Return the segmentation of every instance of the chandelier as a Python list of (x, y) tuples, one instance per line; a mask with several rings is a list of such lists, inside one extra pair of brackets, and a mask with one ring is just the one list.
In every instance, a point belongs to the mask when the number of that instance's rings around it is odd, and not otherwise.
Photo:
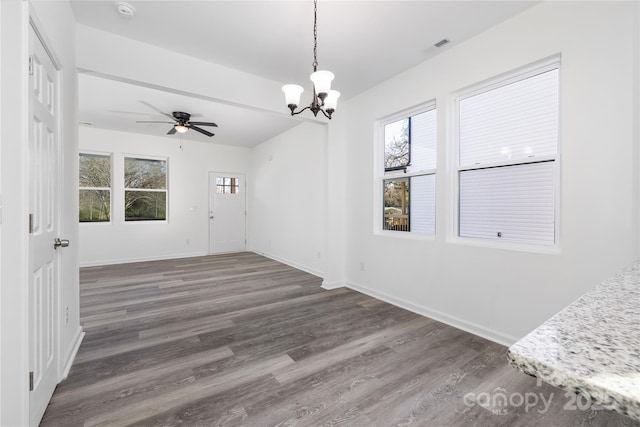
[(314, 55), (313, 71), (309, 78), (313, 82), (314, 90), (313, 99), (310, 105), (298, 111), (295, 111), (299, 104), (301, 95), (304, 90), (301, 86), (294, 84), (288, 84), (282, 87), (285, 97), (286, 103), (291, 112), (291, 116), (299, 114), (308, 109), (317, 117), (318, 112), (322, 112), (328, 119), (331, 119), (332, 113), (335, 112), (340, 92), (331, 89), (331, 82), (334, 78), (334, 74), (329, 71), (323, 70), (318, 71), (317, 52), (317, 0), (314, 0), (314, 25), (313, 30), (314, 42), (313, 57)]

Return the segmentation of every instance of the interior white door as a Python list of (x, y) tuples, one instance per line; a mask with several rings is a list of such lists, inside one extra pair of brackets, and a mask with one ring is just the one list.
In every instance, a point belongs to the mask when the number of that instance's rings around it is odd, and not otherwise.
[(57, 304), (58, 284), (58, 261), (54, 243), (58, 230), (57, 217), (58, 159), (57, 122), (58, 72), (53, 62), (33, 28), (30, 28), (30, 55), (31, 59), (29, 85), (30, 94), (29, 167), (29, 198), (30, 220), (29, 256), (30, 352), (30, 425), (38, 426), (57, 383), (57, 350), (59, 330), (57, 322), (59, 309)]
[(214, 254), (245, 251), (246, 247), (246, 241), (245, 180), (243, 174), (234, 174), (209, 172), (209, 253)]

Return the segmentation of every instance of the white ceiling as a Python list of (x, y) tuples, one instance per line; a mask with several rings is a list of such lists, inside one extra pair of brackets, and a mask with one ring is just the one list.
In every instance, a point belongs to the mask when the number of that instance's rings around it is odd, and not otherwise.
[[(313, 58), (313, 4), (309, 1), (128, 1), (137, 10), (134, 17), (124, 17), (116, 12), (115, 1), (71, 1), (78, 23), (219, 64), (283, 83), (295, 83), (307, 86)], [(318, 6), (318, 60), (320, 69), (330, 69), (336, 76), (333, 87), (342, 93), (343, 101), (530, 7), (535, 1), (344, 1), (320, 0)], [(114, 81), (95, 76), (82, 75), (80, 81), (80, 120), (94, 123), (98, 127), (154, 134), (166, 130), (163, 126), (135, 124), (135, 120), (155, 120), (163, 117), (138, 101), (143, 100), (166, 112), (181, 111), (203, 113), (199, 121), (213, 121), (219, 124), (212, 139), (190, 131), (184, 137), (234, 145), (253, 146), (299, 123), (297, 119), (217, 103), (213, 100), (192, 98), (183, 94), (170, 93)], [(452, 42), (440, 49), (432, 45), (445, 38)], [(246, 123), (252, 123), (251, 129), (247, 129)]]

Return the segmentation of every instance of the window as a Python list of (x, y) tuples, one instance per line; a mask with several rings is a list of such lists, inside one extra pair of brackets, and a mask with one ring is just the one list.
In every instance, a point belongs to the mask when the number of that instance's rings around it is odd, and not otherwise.
[(125, 221), (149, 221), (166, 220), (167, 202), (167, 161), (141, 158), (125, 157), (124, 162), (124, 171)]
[(466, 92), (455, 99), (458, 136), (458, 236), (469, 238), (492, 239), (526, 244), (553, 246), (556, 241), (556, 180), (558, 163), (559, 103), (559, 59), (552, 61)]
[(419, 234), (435, 234), (435, 189), (436, 157), (436, 114), (435, 103), (431, 102), (416, 109), (411, 113), (382, 123), (382, 131), (384, 138), (384, 173), (382, 178), (383, 200), (383, 214), (382, 229)]
[(111, 209), (111, 156), (85, 153), (79, 153), (79, 222), (109, 222)]
[(239, 191), (239, 181), (237, 178), (229, 177), (216, 177), (216, 194), (237, 194)]

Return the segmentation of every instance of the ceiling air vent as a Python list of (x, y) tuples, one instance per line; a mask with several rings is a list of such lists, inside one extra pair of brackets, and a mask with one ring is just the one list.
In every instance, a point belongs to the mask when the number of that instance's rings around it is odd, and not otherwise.
[(435, 44), (434, 46), (439, 48), (449, 43), (449, 40), (447, 39), (442, 39), (442, 40), (436, 43)]

